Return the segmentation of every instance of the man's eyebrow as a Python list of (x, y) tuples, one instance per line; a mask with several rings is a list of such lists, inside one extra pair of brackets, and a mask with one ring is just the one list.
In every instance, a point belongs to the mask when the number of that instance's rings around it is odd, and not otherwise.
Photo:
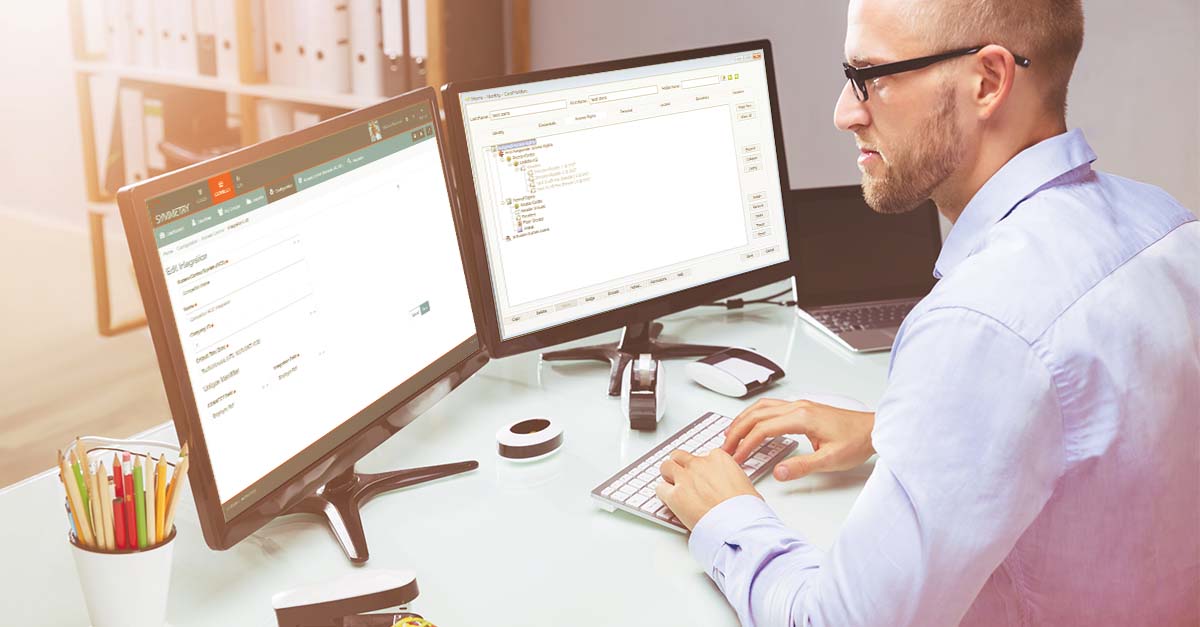
[(875, 58), (871, 57), (852, 56), (848, 63), (855, 67), (865, 67), (879, 64)]

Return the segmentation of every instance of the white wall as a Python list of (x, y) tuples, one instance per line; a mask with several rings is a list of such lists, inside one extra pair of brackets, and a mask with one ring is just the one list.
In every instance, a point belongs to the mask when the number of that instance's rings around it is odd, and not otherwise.
[[(772, 40), (791, 187), (795, 188), (858, 183), (852, 138), (832, 127), (834, 101), (845, 80), (840, 69), (846, 21), (846, 2), (835, 0), (760, 0), (734, 3), (723, 0), (532, 0), (532, 64), (537, 69), (761, 38)], [(1084, 46), (1070, 90), (1068, 123), (1082, 128), (1099, 156), (1096, 168), (1161, 186), (1200, 216), (1200, 3), (1196, 0), (1143, 0), (1136, 5), (1112, 0), (1084, 0), (1087, 25)]]
[(69, 224), (80, 229), (85, 225), (83, 167), (78, 111), (71, 63), (72, 55), (66, 2), (61, 0), (16, 2), (5, 0), (6, 18), (0, 21), (0, 137), (0, 211), (20, 213), (41, 221)]

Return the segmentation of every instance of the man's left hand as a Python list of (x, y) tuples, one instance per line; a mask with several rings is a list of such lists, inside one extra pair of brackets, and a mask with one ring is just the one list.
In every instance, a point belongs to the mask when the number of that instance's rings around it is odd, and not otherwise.
[(695, 456), (681, 450), (672, 451), (660, 468), (663, 479), (656, 488), (657, 497), (667, 505), (688, 529), (693, 529), (700, 519), (713, 508), (727, 499), (741, 495), (751, 495), (761, 499), (761, 495), (757, 492), (743, 470), (728, 453), (718, 447), (704, 456)]

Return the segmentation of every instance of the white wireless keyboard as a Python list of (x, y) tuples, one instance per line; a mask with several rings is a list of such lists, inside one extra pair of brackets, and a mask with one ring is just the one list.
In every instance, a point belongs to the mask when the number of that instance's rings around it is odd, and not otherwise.
[[(696, 455), (703, 455), (721, 446), (724, 441), (724, 431), (733, 422), (731, 417), (709, 412), (673, 434), (636, 461), (618, 472), (595, 488), (591, 493), (600, 506), (609, 511), (620, 509), (672, 529), (686, 533), (687, 529), (671, 511), (656, 497), (655, 488), (661, 477), (659, 468), (673, 450), (680, 449)], [(797, 442), (783, 436), (765, 440), (741, 466), (752, 482), (759, 479), (796, 448)]]

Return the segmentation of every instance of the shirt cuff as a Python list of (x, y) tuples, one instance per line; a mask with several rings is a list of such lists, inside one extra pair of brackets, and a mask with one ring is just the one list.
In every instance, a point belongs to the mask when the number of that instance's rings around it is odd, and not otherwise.
[(713, 508), (698, 521), (690, 536), (688, 543), (690, 553), (709, 573), (713, 569), (718, 551), (733, 534), (747, 527), (753, 522), (766, 518), (776, 518), (775, 514), (762, 499), (752, 495), (740, 495), (724, 501)]

